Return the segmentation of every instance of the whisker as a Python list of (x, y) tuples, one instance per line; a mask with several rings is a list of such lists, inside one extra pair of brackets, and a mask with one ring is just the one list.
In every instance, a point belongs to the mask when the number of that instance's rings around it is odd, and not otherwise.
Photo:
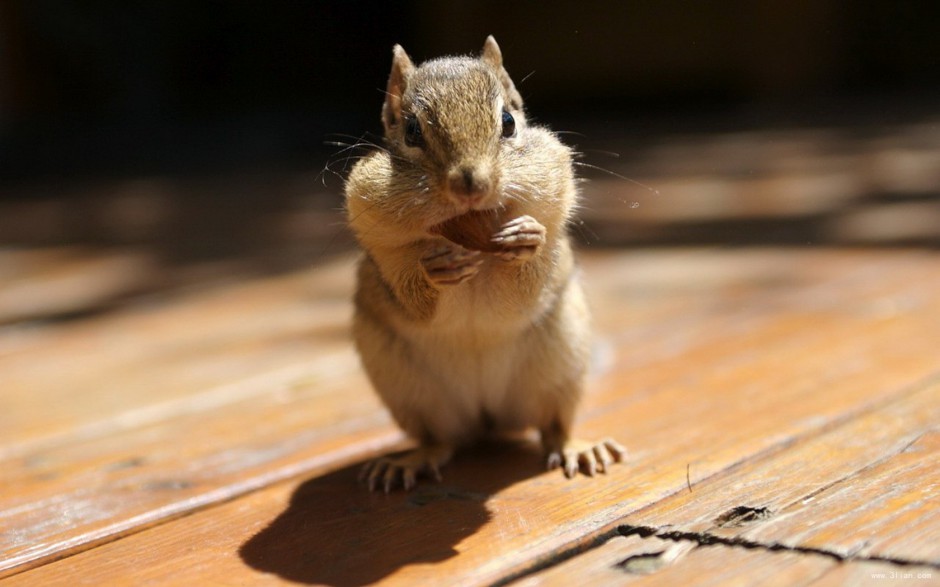
[[(577, 231), (584, 243), (589, 246), (595, 242), (600, 242), (601, 240), (600, 236), (581, 219), (579, 219), (570, 221), (570, 226)], [(586, 234), (590, 231), (590, 235)], [(592, 243), (591, 237), (593, 237), (593, 241)]]
[(575, 161), (573, 165), (592, 169), (606, 173), (617, 178), (634, 184), (647, 190), (656, 195), (660, 194), (659, 190), (636, 180), (607, 169), (594, 165), (582, 162)]
[(586, 153), (605, 155), (614, 158), (620, 158), (620, 153), (616, 152), (597, 149), (585, 149), (581, 152)]

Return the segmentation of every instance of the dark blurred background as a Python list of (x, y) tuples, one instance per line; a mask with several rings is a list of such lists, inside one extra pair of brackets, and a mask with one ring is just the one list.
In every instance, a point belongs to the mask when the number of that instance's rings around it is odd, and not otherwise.
[[(664, 116), (703, 117), (702, 123), (720, 122), (723, 115), (755, 116), (761, 108), (774, 119), (736, 122), (817, 123), (837, 121), (846, 114), (838, 102), (909, 95), (912, 107), (933, 107), (940, 88), (940, 4), (926, 0), (873, 1), (823, 0), (694, 2), (671, 0), (624, 2), (523, 2), (233, 1), (1, 0), (0, 5), (0, 150), (3, 180), (151, 173), (199, 173), (236, 168), (310, 164), (328, 154), (323, 145), (332, 133), (378, 132), (378, 112), (392, 43), (402, 43), (417, 61), (442, 54), (476, 52), (491, 32), (501, 43), (508, 65), (538, 117), (553, 124), (599, 126), (608, 132), (633, 133), (652, 118), (665, 131)], [(891, 122), (910, 115), (906, 107), (872, 112)]]
[(155, 266), (190, 266), (238, 259), (264, 271), (294, 266), (349, 242), (342, 229), (341, 187), (348, 156), (335, 144), (378, 139), (379, 111), (393, 43), (401, 43), (416, 61), (445, 54), (478, 52), (487, 33), (495, 35), (532, 115), (556, 129), (584, 154), (583, 166), (585, 207), (578, 234), (590, 245), (781, 244), (937, 245), (940, 235), (940, 3), (927, 0), (799, 0), (511, 2), (241, 1), (0, 0), (0, 253), (63, 246), (145, 252)]

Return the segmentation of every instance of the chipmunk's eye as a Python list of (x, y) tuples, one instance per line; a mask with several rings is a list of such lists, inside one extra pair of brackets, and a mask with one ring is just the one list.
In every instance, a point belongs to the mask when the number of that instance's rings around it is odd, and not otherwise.
[(412, 115), (405, 116), (405, 144), (410, 147), (423, 147), (423, 136), (421, 126), (416, 116)]
[(515, 120), (511, 113), (504, 110), (502, 114), (502, 138), (509, 138), (515, 134), (516, 126)]

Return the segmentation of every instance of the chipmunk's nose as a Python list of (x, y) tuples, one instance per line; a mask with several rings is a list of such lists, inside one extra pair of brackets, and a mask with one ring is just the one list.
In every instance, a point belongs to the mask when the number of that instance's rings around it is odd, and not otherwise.
[(447, 185), (450, 192), (459, 199), (474, 201), (482, 200), (490, 191), (491, 187), (491, 183), (488, 172), (478, 167), (467, 165), (464, 165), (453, 168), (448, 172), (447, 181)]

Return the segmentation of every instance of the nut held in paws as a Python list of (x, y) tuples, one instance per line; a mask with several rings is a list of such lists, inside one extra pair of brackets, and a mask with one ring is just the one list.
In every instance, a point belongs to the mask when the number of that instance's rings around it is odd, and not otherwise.
[(468, 249), (486, 252), (496, 252), (501, 251), (502, 247), (491, 240), (494, 234), (498, 232), (502, 224), (502, 219), (498, 210), (484, 210), (480, 211), (471, 211), (432, 227), (431, 232), (438, 234)]

